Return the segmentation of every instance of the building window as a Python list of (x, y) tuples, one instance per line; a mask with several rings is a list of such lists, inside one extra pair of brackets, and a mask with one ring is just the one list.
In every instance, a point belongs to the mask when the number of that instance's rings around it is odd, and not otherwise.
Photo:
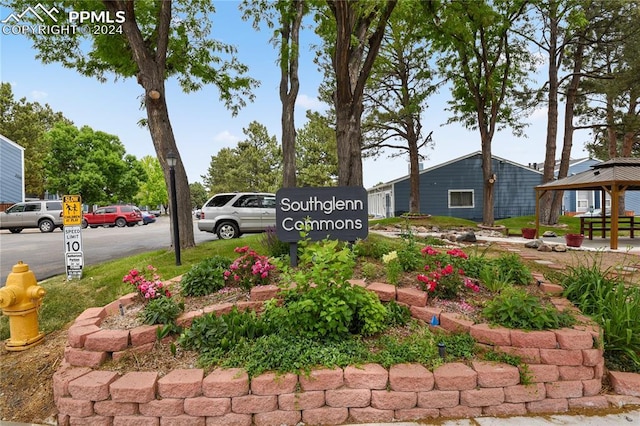
[(474, 190), (448, 190), (448, 208), (474, 208)]
[(588, 206), (588, 200), (577, 200), (577, 205), (578, 211), (586, 211), (586, 210)]

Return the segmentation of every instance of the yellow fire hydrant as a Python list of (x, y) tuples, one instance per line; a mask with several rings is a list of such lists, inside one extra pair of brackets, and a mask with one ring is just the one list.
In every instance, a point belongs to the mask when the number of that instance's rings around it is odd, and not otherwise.
[(38, 316), (37, 310), (47, 290), (37, 285), (35, 274), (30, 270), (28, 265), (20, 262), (13, 266), (12, 271), (7, 277), (6, 286), (0, 289), (0, 306), (4, 315), (9, 316), (10, 338), (5, 341), (6, 351), (22, 351), (41, 343), (45, 334), (39, 331)]

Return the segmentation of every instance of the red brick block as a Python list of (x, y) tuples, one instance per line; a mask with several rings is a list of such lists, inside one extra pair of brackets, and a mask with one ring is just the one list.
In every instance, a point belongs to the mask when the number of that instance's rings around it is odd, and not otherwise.
[(238, 301), (235, 305), (240, 312), (252, 311), (257, 312), (261, 312), (263, 308), (264, 302), (262, 301)]
[(439, 390), (461, 390), (472, 389), (477, 386), (477, 374), (475, 371), (464, 364), (460, 363), (447, 363), (435, 369), (433, 373), (434, 375), (435, 387)]
[(594, 375), (596, 379), (602, 379), (604, 376), (605, 367), (604, 358), (603, 361), (594, 366)]
[(325, 401), (327, 406), (334, 407), (365, 407), (370, 405), (371, 401), (371, 390), (367, 389), (354, 389), (342, 388), (344, 389), (325, 390)]
[(427, 292), (420, 290), (416, 288), (398, 288), (396, 291), (396, 298), (398, 303), (403, 303), (409, 306), (415, 306), (422, 307), (426, 306), (427, 301), (428, 297)]
[(295, 391), (298, 383), (298, 376), (292, 373), (282, 374), (268, 373), (264, 373), (252, 379), (250, 386), (252, 395), (276, 395), (292, 393)]
[(520, 384), (520, 374), (517, 367), (502, 363), (496, 363), (477, 361), (473, 361), (472, 366), (477, 374), (477, 385), (484, 388), (495, 388)]
[(180, 416), (168, 417), (160, 417), (160, 426), (206, 426), (206, 419), (203, 417), (194, 417), (186, 415), (178, 415)]
[(158, 325), (143, 325), (130, 330), (130, 337), (132, 346), (140, 346), (145, 344), (154, 343), (157, 338), (157, 331), (159, 327)]
[(440, 326), (444, 329), (450, 332), (455, 333), (468, 333), (472, 325), (474, 325), (474, 322), (467, 319), (458, 314), (452, 313), (444, 312), (440, 314)]
[(540, 349), (544, 348), (553, 349), (557, 347), (556, 334), (552, 331), (535, 331), (511, 330), (511, 345), (515, 347), (524, 348), (536, 348)]
[(603, 349), (586, 349), (582, 350), (583, 360), (583, 365), (590, 366), (594, 367), (603, 361)]
[(248, 375), (245, 370), (236, 368), (230, 369), (218, 369), (214, 370), (203, 379), (202, 386), (203, 395), (209, 397), (233, 397), (247, 395), (249, 392), (249, 380)]
[(68, 345), (74, 348), (80, 348), (84, 347), (86, 337), (101, 330), (101, 328), (95, 325), (77, 325), (73, 324), (68, 330), (67, 335), (67, 341)]
[(220, 303), (222, 304), (217, 304), (205, 307), (203, 310), (205, 314), (213, 313), (214, 314), (218, 316), (225, 314), (227, 314), (231, 312), (235, 306), (234, 304), (230, 303)]
[(548, 382), (558, 381), (560, 376), (558, 366), (554, 365), (544, 364), (527, 364), (527, 367), (525, 368), (520, 367), (521, 371), (525, 374), (529, 375), (531, 383), (535, 383)]
[(58, 399), (56, 406), (60, 413), (75, 417), (86, 417), (94, 415), (93, 402), (89, 400), (79, 400), (69, 397), (62, 397)]
[(371, 392), (371, 407), (382, 410), (388, 410), (407, 409), (415, 407), (417, 403), (417, 392), (411, 392), (390, 391), (382, 390), (375, 390)]
[(241, 414), (251, 414), (275, 411), (277, 408), (277, 396), (273, 395), (266, 396), (248, 395), (231, 398), (231, 408), (233, 412)]
[(158, 426), (160, 423), (158, 417), (148, 417), (137, 415), (132, 415), (130, 416), (122, 416), (114, 418), (113, 426)]
[(527, 411), (530, 413), (559, 413), (568, 411), (568, 403), (567, 399), (563, 398), (555, 399), (550, 399), (548, 398), (543, 400), (538, 401), (534, 401), (526, 403)]
[(119, 351), (127, 348), (129, 344), (129, 330), (101, 330), (86, 336), (84, 347), (86, 350), (97, 351), (105, 351), (110, 352)]
[(155, 399), (158, 375), (156, 372), (131, 372), (126, 374), (114, 382), (110, 384), (110, 392), (113, 401), (145, 403)]
[(365, 280), (359, 279), (351, 279), (346, 281), (352, 286), (358, 286), (364, 288), (368, 287), (367, 286), (367, 284)]
[(525, 385), (518, 385), (506, 387), (504, 388), (505, 396), (505, 402), (512, 403), (519, 403), (535, 401), (539, 401), (546, 398), (546, 389), (544, 383), (535, 383), (537, 384)]
[(306, 391), (306, 392), (286, 394), (278, 395), (278, 407), (280, 410), (287, 411), (303, 410), (325, 406), (325, 392), (321, 391)]
[(146, 403), (138, 404), (140, 414), (151, 417), (155, 416), (160, 417), (172, 417), (179, 416), (185, 413), (184, 410), (184, 399), (180, 398), (167, 398), (159, 400), (153, 400)]
[(495, 348), (497, 351), (509, 354), (515, 356), (520, 357), (523, 362), (527, 363), (536, 364), (540, 364), (541, 360), (540, 355), (540, 349), (536, 348), (524, 348), (509, 346), (500, 346)]
[(579, 366), (583, 364), (582, 350), (547, 349), (540, 349), (540, 355), (542, 363), (562, 366), (560, 365), (571, 366)]
[(598, 395), (602, 389), (602, 383), (601, 379), (594, 379), (590, 380), (582, 380), (583, 386), (583, 396), (587, 397), (592, 396)]
[(96, 368), (106, 361), (107, 357), (107, 352), (97, 352), (74, 348), (67, 346), (64, 351), (65, 359), (70, 365), (78, 367), (85, 367)]
[(184, 398), (184, 412), (189, 415), (197, 417), (222, 416), (231, 412), (231, 398), (218, 398), (198, 397)]
[(395, 410), (394, 416), (396, 421), (405, 421), (420, 420), (430, 418), (435, 418), (439, 417), (440, 413), (439, 409), (417, 408), (412, 408), (410, 409), (405, 409)]
[(94, 308), (89, 308), (84, 311), (77, 318), (76, 316), (76, 321), (81, 321), (90, 318), (97, 318), (104, 319), (107, 315), (105, 310), (101, 307), (92, 307)]
[(404, 363), (406, 364), (398, 364), (390, 367), (389, 374), (389, 381), (391, 390), (398, 391), (407, 391), (411, 392), (426, 391), (432, 390), (434, 386), (434, 380), (433, 373), (420, 364)]
[(439, 324), (440, 318), (440, 314), (442, 313), (442, 309), (430, 307), (426, 307), (410, 306), (410, 310), (412, 317), (423, 321), (428, 324), (431, 324), (433, 317), (435, 316)]
[(640, 374), (634, 373), (610, 371), (609, 374), (609, 380), (612, 387), (616, 394), (640, 397)]
[(559, 370), (560, 380), (570, 381), (575, 380), (588, 380), (594, 378), (594, 367), (580, 366), (559, 366), (558, 368)]
[(104, 416), (94, 415), (95, 416), (83, 417), (69, 417), (69, 424), (75, 426), (112, 426), (112, 419)]
[(546, 283), (541, 283), (539, 287), (540, 291), (547, 294), (556, 295), (561, 295), (565, 289), (561, 286), (556, 284)]
[(76, 368), (66, 365), (55, 372), (52, 379), (54, 401), (61, 397), (70, 396), (68, 388), (68, 384), (72, 381), (92, 371), (91, 369), (86, 367)]
[(300, 422), (301, 418), (301, 411), (283, 411), (279, 410), (267, 413), (259, 413), (255, 414), (253, 419), (255, 426), (269, 426), (292, 425), (296, 425)]
[(504, 401), (504, 391), (502, 387), (498, 388), (487, 388), (464, 390), (460, 391), (460, 405), (471, 407), (480, 407), (498, 405), (502, 404)]
[(545, 385), (547, 398), (574, 398), (583, 396), (583, 387), (582, 382), (578, 380), (579, 381), (561, 381), (546, 383)]
[(349, 411), (350, 418), (356, 423), (387, 422), (392, 422), (394, 415), (394, 410), (383, 410), (370, 407), (366, 407), (364, 408), (350, 408)]
[(321, 390), (336, 389), (344, 385), (343, 370), (340, 368), (329, 369), (323, 368), (312, 370), (308, 375), (303, 373), (299, 377), (299, 382), (302, 390), (306, 391)]
[(252, 426), (253, 422), (252, 421), (253, 416), (249, 414), (229, 413), (223, 416), (213, 417), (206, 417), (206, 426)]
[(68, 389), (71, 396), (75, 399), (82, 400), (101, 401), (109, 398), (109, 385), (120, 377), (117, 372), (110, 371), (92, 371), (68, 383)]
[(99, 327), (103, 320), (97, 317), (93, 317), (95, 318), (89, 318), (81, 320), (77, 320), (73, 322), (72, 326), (75, 327), (91, 326), (95, 326)]
[(435, 409), (449, 407), (453, 407), (459, 405), (459, 400), (460, 391), (444, 391), (434, 390), (427, 392), (418, 392), (418, 399), (417, 404), (419, 408)]
[(158, 395), (163, 398), (186, 398), (198, 396), (202, 394), (202, 384), (204, 373), (203, 369), (177, 369), (171, 371), (165, 376), (158, 380)]
[(503, 327), (496, 327), (483, 323), (481, 324), (475, 324), (470, 327), (470, 336), (480, 343), (496, 346), (511, 346), (511, 330)]
[[(96, 401), (94, 404), (94, 410), (97, 415), (110, 417), (119, 416), (135, 415), (138, 411), (138, 404), (134, 403), (122, 403), (109, 400), (103, 401)], [(182, 401), (180, 401), (180, 412), (182, 412)]]
[(605, 395), (599, 395), (597, 396), (587, 396), (579, 398), (572, 398), (568, 400), (569, 409), (599, 409), (603, 410), (609, 408), (609, 403)]
[(448, 418), (468, 418), (481, 416), (483, 410), (479, 407), (471, 407), (459, 405), (455, 407), (445, 408), (440, 409), (440, 416)]
[(187, 312), (180, 314), (176, 320), (176, 324), (181, 327), (186, 328), (191, 327), (192, 324), (195, 318), (198, 318), (204, 315), (204, 311), (200, 308), (199, 310)]
[(385, 302), (392, 301), (396, 301), (396, 287), (393, 285), (378, 282), (374, 282), (367, 286), (367, 290), (372, 291), (378, 296), (379, 300)]
[(308, 425), (339, 425), (345, 423), (349, 415), (349, 411), (348, 408), (343, 408), (324, 407), (312, 409), (302, 411), (302, 421)]
[(113, 361), (118, 361), (121, 359), (128, 357), (132, 357), (133, 354), (137, 354), (148, 353), (153, 350), (155, 346), (155, 342), (153, 342), (137, 346), (133, 346), (126, 349), (122, 351), (113, 352), (111, 357)]
[(482, 414), (486, 416), (496, 416), (500, 417), (515, 416), (521, 416), (527, 413), (526, 407), (524, 403), (505, 403), (497, 405), (484, 407), (482, 409)]
[(386, 389), (388, 378), (388, 371), (378, 364), (369, 363), (358, 367), (353, 366), (349, 366), (344, 369), (344, 384), (349, 388), (376, 389)]
[(589, 332), (568, 328), (557, 330), (555, 330), (556, 338), (559, 345), (560, 349), (593, 349), (593, 338)]
[(610, 405), (617, 408), (622, 408), (631, 405), (640, 405), (640, 398), (632, 396), (622, 395), (616, 395), (610, 394), (605, 396)]
[(261, 286), (257, 286), (252, 288), (250, 292), (250, 301), (265, 301), (276, 297), (280, 291), (279, 287), (275, 285), (263, 285)]

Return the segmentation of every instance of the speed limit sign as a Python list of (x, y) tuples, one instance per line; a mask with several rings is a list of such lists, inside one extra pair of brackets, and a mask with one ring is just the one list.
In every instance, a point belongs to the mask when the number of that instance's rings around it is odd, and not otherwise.
[(64, 226), (63, 231), (64, 235), (65, 259), (67, 275), (68, 279), (77, 278), (82, 278), (83, 262), (82, 242), (81, 233), (81, 226), (76, 225), (74, 226)]

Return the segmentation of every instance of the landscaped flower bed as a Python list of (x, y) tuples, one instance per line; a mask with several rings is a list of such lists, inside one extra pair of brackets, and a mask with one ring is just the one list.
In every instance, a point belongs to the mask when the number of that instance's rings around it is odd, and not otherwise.
[[(364, 246), (360, 251), (377, 252), (388, 277), (397, 277), (398, 266), (406, 273), (398, 286), (374, 280), (348, 279), (354, 268), (352, 252), (333, 243), (317, 245), (301, 256), (302, 269), (291, 269), (279, 265), (280, 285), (246, 285), (250, 290), (250, 300), (216, 303), (181, 314), (172, 328), (159, 325), (145, 325), (126, 330), (101, 328), (106, 316), (118, 313), (138, 299), (135, 293), (124, 297), (103, 308), (93, 308), (84, 312), (69, 330), (69, 345), (64, 353), (67, 365), (55, 375), (55, 397), (61, 424), (84, 423), (118, 423), (155, 424), (160, 420), (189, 424), (331, 424), (418, 419), (432, 417), (459, 417), (560, 412), (573, 408), (608, 407), (608, 399), (600, 393), (605, 368), (600, 330), (573, 308), (566, 299), (534, 294), (542, 289), (555, 296), (563, 289), (532, 275), (508, 256), (491, 262), (469, 257), (460, 249), (418, 248), (411, 239), (396, 251), (378, 247)], [(332, 363), (332, 367), (298, 367), (295, 373), (285, 369), (279, 373), (258, 368), (220, 368), (221, 355), (253, 336), (269, 335), (273, 323), (286, 334), (298, 335), (301, 342), (347, 335), (355, 331), (369, 337), (384, 332), (384, 316), (402, 317), (402, 308), (433, 331), (471, 336), (489, 356), (462, 360), (390, 363), (394, 356), (381, 357), (382, 362), (365, 362), (358, 366)], [(110, 371), (104, 363), (153, 350), (159, 338), (180, 327), (184, 330), (176, 341), (179, 346), (201, 350), (215, 367), (177, 368), (162, 375), (156, 371)], [(219, 276), (238, 282), (256, 278), (261, 284), (271, 275), (268, 261), (253, 252), (251, 262), (232, 262), (238, 267), (219, 270)], [(192, 276), (205, 276), (210, 273), (200, 268), (181, 283), (183, 290), (200, 291), (211, 282), (194, 280)], [(518, 325), (535, 331), (489, 325), (485, 316)], [(535, 290), (511, 289), (511, 283), (537, 282)], [(284, 357), (289, 347), (273, 347), (275, 358)], [(161, 297), (168, 305), (149, 311), (168, 312), (169, 298)], [(554, 305), (540, 307), (538, 295)], [(426, 351), (442, 350), (442, 357), (454, 347), (443, 347)], [(251, 250), (243, 248), (238, 252), (246, 259)], [(558, 324), (563, 328), (549, 330), (547, 324)], [(407, 270), (415, 271), (412, 280), (407, 281)], [(346, 327), (333, 320), (345, 317)], [(241, 312), (261, 312), (260, 318)], [(379, 274), (372, 262), (369, 272)], [(513, 314), (524, 308), (526, 315)], [(574, 325), (562, 327), (570, 319)], [(515, 302), (517, 307), (503, 308)], [(458, 298), (465, 293), (468, 301)]]

